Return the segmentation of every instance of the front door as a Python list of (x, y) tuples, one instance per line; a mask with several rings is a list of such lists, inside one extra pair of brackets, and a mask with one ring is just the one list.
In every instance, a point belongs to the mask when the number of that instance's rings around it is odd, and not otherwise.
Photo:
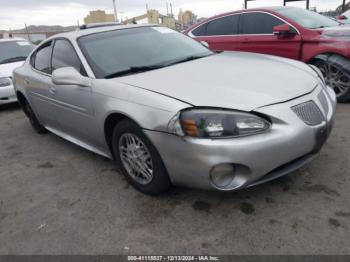
[[(96, 143), (93, 134), (95, 133), (94, 116), (94, 112), (92, 102), (92, 92), (91, 87), (84, 87), (73, 85), (54, 85), (53, 82), (49, 91), (53, 102), (53, 108), (55, 116), (61, 127), (61, 129), (65, 134), (91, 145)], [(52, 59), (52, 71), (64, 67), (72, 67), (82, 74), (86, 76), (86, 73), (78, 56), (72, 44), (66, 39), (56, 39), (54, 45)]]
[(301, 41), (301, 37), (293, 27), (291, 35), (281, 36), (274, 35), (273, 28), (278, 25), (285, 24), (282, 20), (268, 13), (254, 12), (249, 13), (245, 13), (241, 15), (240, 29), (242, 40), (238, 50), (243, 51), (251, 52), (274, 55), (294, 59), (300, 59)]

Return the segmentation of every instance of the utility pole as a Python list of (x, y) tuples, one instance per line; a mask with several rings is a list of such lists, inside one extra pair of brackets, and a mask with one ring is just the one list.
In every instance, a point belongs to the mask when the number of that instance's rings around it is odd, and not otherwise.
[(342, 9), (343, 12), (345, 12), (345, 10), (346, 0), (343, 0)]
[(32, 42), (31, 41), (29, 31), (27, 26), (25, 23), (25, 28), (28, 39), (28, 41)]
[(118, 22), (118, 17), (116, 5), (116, 0), (113, 0), (113, 4), (115, 19), (115, 21)]

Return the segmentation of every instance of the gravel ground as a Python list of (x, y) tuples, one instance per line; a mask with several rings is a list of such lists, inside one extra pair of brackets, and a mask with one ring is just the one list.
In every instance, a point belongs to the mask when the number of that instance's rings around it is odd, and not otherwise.
[(350, 254), (350, 111), (350, 105), (339, 105), (336, 124), (333, 133), (317, 159), (302, 169), (288, 176), (260, 186), (232, 193), (209, 192), (176, 188), (161, 197), (149, 197), (135, 191), (118, 172), (113, 162), (69, 143), (52, 134), (41, 135), (35, 134), (21, 110), (16, 105), (0, 107), (0, 254), (208, 254)]

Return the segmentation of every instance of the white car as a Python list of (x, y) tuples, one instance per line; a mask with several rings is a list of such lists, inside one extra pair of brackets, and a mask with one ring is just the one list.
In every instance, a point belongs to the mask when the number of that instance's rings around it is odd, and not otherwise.
[(342, 23), (345, 24), (350, 24), (350, 10), (347, 11), (341, 15), (336, 18)]
[(12, 38), (8, 39), (0, 39), (0, 105), (15, 102), (17, 101), (17, 97), (16, 97), (12, 82), (12, 73), (14, 69), (21, 66), (27, 57), (35, 47), (34, 45), (23, 39), (17, 39)]

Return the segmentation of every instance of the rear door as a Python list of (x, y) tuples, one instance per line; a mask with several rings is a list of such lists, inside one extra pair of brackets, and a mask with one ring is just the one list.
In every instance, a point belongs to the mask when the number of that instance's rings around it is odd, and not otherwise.
[[(73, 85), (53, 85), (51, 92), (55, 116), (60, 125), (63, 132), (84, 142), (90, 144), (94, 144), (95, 140), (93, 137), (95, 126), (93, 121), (94, 117), (94, 112), (92, 104), (92, 91), (91, 87), (84, 87)], [(63, 39), (56, 39), (53, 46), (52, 63), (52, 71), (65, 67), (73, 67), (82, 75), (87, 76), (86, 72), (73, 46), (69, 40), (61, 38)]]
[(262, 12), (248, 12), (242, 14), (240, 22), (240, 32), (242, 36), (242, 40), (238, 49), (243, 51), (267, 54), (280, 56), (293, 59), (299, 59), (301, 46), (301, 37), (297, 30), (293, 27), (294, 33), (287, 36), (280, 36), (274, 35), (273, 30), (275, 26), (284, 24), (286, 23), (279, 18), (271, 14)]
[(190, 34), (193, 37), (198, 41), (203, 41), (207, 42), (212, 50), (217, 51), (226, 51), (224, 50), (232, 51), (237, 50), (242, 37), (238, 34), (239, 26), (240, 14), (232, 14), (227, 16), (216, 18), (208, 22), (193, 30)]
[(29, 92), (29, 98), (31, 106), (33, 107), (36, 115), (39, 119), (42, 124), (48, 127), (57, 128), (57, 122), (53, 114), (52, 102), (50, 93), (50, 89), (52, 88), (51, 74), (52, 72), (51, 67), (52, 45), (52, 41), (51, 41), (44, 44), (31, 56), (30, 60), (31, 68), (32, 72), (26, 76), (24, 80), (26, 87)]

